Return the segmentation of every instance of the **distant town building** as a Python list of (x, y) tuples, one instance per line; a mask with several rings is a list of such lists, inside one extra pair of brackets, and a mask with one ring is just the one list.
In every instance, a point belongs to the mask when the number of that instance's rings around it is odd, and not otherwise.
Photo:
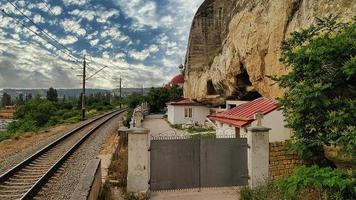
[(262, 121), (262, 125), (271, 129), (269, 136), (270, 142), (280, 141), (284, 141), (290, 138), (291, 134), (291, 130), (285, 127), (285, 122), (284, 117), (281, 111), (276, 108), (278, 108), (276, 102), (270, 99), (262, 97), (255, 100), (237, 105), (237, 106), (222, 112), (210, 115), (208, 117), (210, 120), (215, 122), (216, 126), (216, 135), (219, 137), (247, 137), (247, 128), (251, 126), (256, 126), (257, 122), (255, 118), (255, 113), (260, 113), (264, 115)]
[(196, 122), (201, 124), (205, 122), (206, 118), (209, 114), (210, 113), (210, 109), (202, 104), (192, 100), (191, 99), (183, 98), (183, 99), (173, 102), (167, 103), (168, 117), (168, 121), (172, 124), (179, 124), (196, 123)]

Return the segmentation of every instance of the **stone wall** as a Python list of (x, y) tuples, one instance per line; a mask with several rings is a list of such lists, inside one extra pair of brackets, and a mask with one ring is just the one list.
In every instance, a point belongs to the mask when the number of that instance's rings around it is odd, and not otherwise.
[(272, 142), (274, 143), (270, 143), (269, 148), (270, 153), (269, 156), (269, 177), (272, 179), (279, 179), (287, 175), (290, 175), (295, 167), (296, 167), (305, 163), (298, 157), (298, 155), (289, 152), (286, 148), (285, 142)]

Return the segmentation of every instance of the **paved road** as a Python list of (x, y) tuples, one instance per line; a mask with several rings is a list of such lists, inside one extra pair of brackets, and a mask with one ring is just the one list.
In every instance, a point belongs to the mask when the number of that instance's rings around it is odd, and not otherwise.
[(197, 189), (191, 190), (184, 190), (170, 191), (156, 192), (152, 192), (150, 200), (239, 200), (239, 192), (238, 188), (234, 187), (231, 188), (219, 188), (207, 189), (203, 189), (199, 192)]
[(150, 136), (180, 136), (189, 135), (189, 133), (185, 131), (175, 129), (171, 128), (167, 121), (163, 119), (163, 115), (155, 114), (157, 115), (151, 115), (147, 116), (143, 122), (143, 127), (149, 129), (150, 129)]

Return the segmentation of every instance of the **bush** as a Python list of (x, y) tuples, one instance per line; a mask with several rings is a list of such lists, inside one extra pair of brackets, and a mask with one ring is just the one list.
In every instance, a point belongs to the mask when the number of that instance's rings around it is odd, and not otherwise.
[(295, 169), (291, 176), (285, 178), (277, 181), (268, 180), (266, 184), (253, 189), (247, 187), (241, 188), (240, 195), (242, 200), (279, 200), (283, 199), (288, 200), (297, 200), (320, 199), (332, 200), (351, 199), (355, 196), (355, 180), (342, 173), (341, 170), (329, 168), (321, 168), (315, 165), (316, 166), (308, 167), (302, 166)]
[(279, 200), (283, 199), (283, 196), (281, 191), (280, 190), (272, 180), (268, 180), (266, 184), (253, 189), (251, 189), (248, 187), (244, 187), (240, 190), (240, 194), (241, 200)]
[(291, 176), (284, 179), (278, 182), (278, 186), (283, 192), (285, 198), (290, 199), (294, 199), (302, 191), (306, 189), (311, 189), (315, 190), (322, 199), (351, 199), (356, 195), (355, 190), (355, 180), (346, 176), (341, 170), (337, 169), (333, 169), (329, 167), (325, 168), (321, 168), (315, 165), (311, 167), (307, 167), (303, 166), (296, 169)]

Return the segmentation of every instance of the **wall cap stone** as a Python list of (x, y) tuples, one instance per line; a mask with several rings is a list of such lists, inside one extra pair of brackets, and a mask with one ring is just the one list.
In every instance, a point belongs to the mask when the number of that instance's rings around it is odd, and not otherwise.
[(131, 131), (128, 133), (133, 134), (148, 134), (150, 130), (145, 128), (137, 128), (135, 127), (129, 130)]
[(252, 127), (248, 127), (247, 129), (248, 131), (257, 132), (266, 132), (271, 130), (271, 128), (269, 128), (261, 126), (256, 126)]

